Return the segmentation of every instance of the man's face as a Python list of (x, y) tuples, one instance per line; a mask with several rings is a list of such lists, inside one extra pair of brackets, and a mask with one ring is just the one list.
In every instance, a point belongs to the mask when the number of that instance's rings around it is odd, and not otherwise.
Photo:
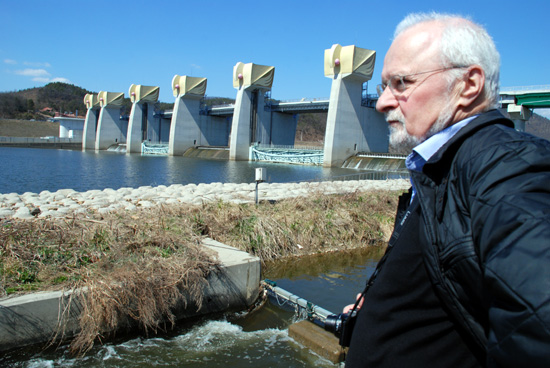
[(382, 83), (388, 83), (391, 78), (396, 75), (402, 76), (417, 73), (422, 73), (403, 78), (407, 89), (401, 93), (397, 92), (397, 97), (388, 86), (379, 98), (376, 107), (378, 111), (384, 113), (390, 126), (390, 145), (408, 153), (415, 146), (442, 129), (453, 119), (455, 103), (449, 90), (445, 76), (446, 70), (442, 70), (442, 65), (439, 57), (438, 46), (441, 30), (437, 24), (431, 23), (424, 23), (412, 27), (397, 37), (392, 44), (386, 55), (382, 75)]

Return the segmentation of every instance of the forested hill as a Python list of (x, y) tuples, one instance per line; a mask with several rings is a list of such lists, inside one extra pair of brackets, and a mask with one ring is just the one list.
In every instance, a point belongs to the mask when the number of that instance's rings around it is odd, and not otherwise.
[[(84, 114), (86, 108), (83, 102), (84, 96), (90, 92), (80, 87), (69, 84), (57, 82), (47, 84), (43, 87), (39, 87), (22, 90), (15, 92), (6, 92), (0, 93), (0, 118), (7, 119), (22, 119), (27, 120), (31, 119), (44, 120), (55, 112), (63, 113), (68, 112), (74, 113), (78, 110), (79, 114)], [(53, 112), (40, 112), (45, 108), (51, 108)]]
[(550, 120), (544, 117), (534, 113), (530, 119), (526, 123), (525, 127), (525, 131), (536, 136), (541, 137), (550, 141)]

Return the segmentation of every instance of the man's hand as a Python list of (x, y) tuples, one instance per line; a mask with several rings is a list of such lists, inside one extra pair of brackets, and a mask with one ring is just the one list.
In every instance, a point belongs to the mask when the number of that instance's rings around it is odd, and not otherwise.
[[(358, 304), (356, 310), (358, 310), (362, 307), (364, 299), (364, 298), (361, 297), (362, 294), (357, 294), (356, 299), (357, 300), (361, 299)], [(351, 304), (344, 307), (343, 312), (344, 314), (349, 313), (352, 309), (354, 305), (355, 304)]]

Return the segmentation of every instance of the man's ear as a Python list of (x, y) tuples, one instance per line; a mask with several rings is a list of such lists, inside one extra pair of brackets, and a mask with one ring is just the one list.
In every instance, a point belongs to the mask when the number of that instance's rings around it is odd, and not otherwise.
[(475, 65), (468, 67), (468, 71), (463, 76), (461, 86), (463, 87), (461, 91), (457, 91), (459, 99), (458, 105), (463, 107), (466, 111), (477, 106), (476, 105), (484, 103), (479, 99), (483, 99), (483, 90), (485, 82), (485, 75), (483, 69), (478, 65)]

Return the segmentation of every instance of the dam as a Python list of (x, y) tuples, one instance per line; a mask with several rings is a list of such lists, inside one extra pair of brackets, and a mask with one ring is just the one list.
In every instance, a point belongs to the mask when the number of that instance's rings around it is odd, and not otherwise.
[(120, 111), (124, 93), (102, 91), (97, 94), (87, 94), (84, 99), (87, 110), (82, 137), (82, 150), (106, 150), (114, 146), (124, 146), (127, 153), (145, 152), (150, 154), (183, 155), (189, 148), (204, 147), (228, 147), (230, 160), (246, 161), (263, 156), (273, 156), (273, 151), (266, 153), (262, 150), (294, 146), (298, 114), (309, 112), (327, 112), (327, 125), (322, 153), (301, 153), (291, 160), (330, 167), (340, 167), (347, 158), (361, 152), (388, 152), (388, 128), (383, 116), (374, 110), (376, 96), (366, 94), (368, 82), (372, 77), (377, 52), (352, 45), (344, 46), (336, 44), (324, 52), (324, 75), (332, 80), (330, 99), (305, 101), (283, 102), (271, 98), (271, 89), (274, 81), (275, 67), (250, 63), (238, 62), (233, 68), (233, 86), (237, 91), (234, 105), (206, 107), (204, 103), (207, 84), (207, 79), (176, 74), (172, 80), (171, 87), (175, 100), (173, 110), (161, 112), (156, 109), (160, 87), (133, 84), (128, 88), (132, 107), (128, 120), (120, 119)]
[[(331, 48), (324, 50), (324, 76), (332, 80), (329, 98), (286, 102), (272, 98), (271, 91), (275, 78), (275, 66), (238, 62), (233, 67), (232, 80), (236, 93), (234, 104), (219, 106), (206, 106), (207, 78), (174, 74), (170, 87), (175, 100), (172, 111), (161, 111), (158, 107), (159, 86), (131, 85), (128, 92), (132, 106), (128, 118), (121, 116), (121, 108), (125, 93), (102, 91), (85, 95), (84, 100), (87, 110), (82, 136), (82, 150), (96, 150), (119, 149), (127, 152), (175, 156), (182, 155), (189, 149), (210, 147), (229, 150), (228, 159), (236, 161), (260, 160), (321, 165), (325, 167), (353, 167), (347, 160), (361, 155), (389, 153), (388, 127), (383, 115), (375, 110), (378, 95), (368, 93), (368, 83), (372, 78), (377, 51), (350, 45), (333, 44)], [(518, 130), (524, 130), (533, 109), (549, 107), (550, 86), (545, 86), (504, 88), (500, 93), (500, 103), (514, 121)], [(324, 144), (319, 153), (300, 150), (281, 152), (280, 149), (294, 149), (298, 114), (324, 112), (327, 116)]]

